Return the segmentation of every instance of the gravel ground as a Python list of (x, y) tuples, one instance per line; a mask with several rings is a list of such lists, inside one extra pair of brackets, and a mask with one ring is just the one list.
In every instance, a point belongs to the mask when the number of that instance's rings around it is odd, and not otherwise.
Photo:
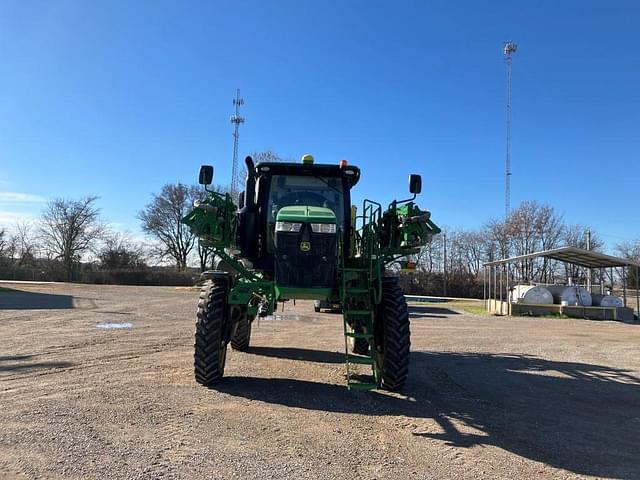
[(412, 307), (412, 371), (404, 393), (373, 392), (349, 393), (344, 386), (343, 343), (340, 315), (313, 312), (311, 302), (302, 302), (255, 326), (249, 353), (229, 352), (225, 379), (215, 390), (197, 386), (192, 377), (192, 344), (197, 290), (161, 287), (90, 286), (67, 284), (29, 285), (13, 285), (23, 293), (0, 291), (0, 478), (113, 478), (369, 479), (618, 478), (640, 478), (640, 326), (612, 322), (485, 317), (462, 314), (440, 303)]

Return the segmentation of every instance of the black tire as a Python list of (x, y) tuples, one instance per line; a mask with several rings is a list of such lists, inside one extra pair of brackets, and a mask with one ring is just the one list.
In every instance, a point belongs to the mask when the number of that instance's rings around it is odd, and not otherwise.
[(235, 350), (241, 351), (245, 351), (248, 349), (250, 342), (252, 323), (253, 317), (249, 316), (244, 312), (238, 321), (236, 329), (234, 334), (231, 340), (231, 347)]
[(355, 338), (354, 341), (352, 350), (354, 354), (363, 355), (368, 355), (369, 351), (369, 344), (367, 340), (365, 339)]
[(317, 313), (321, 312), (320, 311), (320, 307), (315, 307), (314, 305), (314, 311)]
[(226, 357), (226, 343), (224, 339), (224, 333), (228, 316), (227, 294), (228, 289), (226, 280), (207, 281), (201, 289), (197, 312), (197, 318), (195, 334), (194, 372), (197, 383), (207, 386), (211, 386), (219, 382), (223, 376)]
[[(360, 355), (369, 355), (369, 342), (367, 339), (359, 338), (352, 338), (351, 347), (353, 353)], [(354, 330), (357, 333), (362, 333), (363, 329), (357, 324)]]
[(402, 289), (398, 286), (396, 278), (382, 278), (382, 297), (378, 312), (379, 328), (377, 338), (377, 348), (381, 361), (381, 382), (384, 389), (395, 391), (400, 390), (404, 385), (408, 376), (410, 353), (410, 322), (408, 309)]

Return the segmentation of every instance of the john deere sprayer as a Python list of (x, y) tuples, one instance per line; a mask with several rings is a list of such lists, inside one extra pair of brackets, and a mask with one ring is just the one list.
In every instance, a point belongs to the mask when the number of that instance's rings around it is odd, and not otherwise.
[[(294, 299), (317, 299), (342, 304), (344, 325), (347, 388), (364, 390), (381, 387), (391, 390), (401, 389), (408, 376), (410, 341), (409, 316), (404, 295), (395, 278), (385, 273), (388, 266), (418, 252), (440, 229), (431, 221), (429, 212), (418, 207), (413, 201), (421, 189), (421, 176), (411, 174), (409, 184), (411, 199), (392, 202), (386, 209), (374, 201), (365, 200), (361, 211), (351, 206), (350, 191), (360, 180), (360, 169), (343, 161), (338, 164), (315, 164), (311, 155), (305, 155), (301, 163), (254, 163), (250, 156), (245, 159), (247, 172), (245, 187), (236, 204), (230, 195), (216, 192), (207, 187), (212, 183), (213, 166), (201, 167), (199, 182), (205, 186), (206, 195), (183, 220), (199, 238), (201, 245), (212, 249), (217, 258), (216, 269), (202, 274), (206, 279), (198, 304), (195, 337), (195, 378), (198, 383), (210, 386), (220, 381), (224, 373), (227, 345), (237, 350), (245, 350), (249, 347), (252, 323), (256, 317), (272, 315), (278, 302)], [(370, 374), (365, 376), (354, 374), (370, 367)]]

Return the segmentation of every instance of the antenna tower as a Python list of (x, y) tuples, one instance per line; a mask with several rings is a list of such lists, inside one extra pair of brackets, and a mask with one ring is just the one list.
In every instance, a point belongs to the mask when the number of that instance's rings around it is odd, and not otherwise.
[(238, 154), (239, 128), (240, 124), (244, 123), (244, 118), (239, 115), (239, 109), (244, 104), (244, 100), (240, 96), (240, 90), (237, 88), (236, 97), (233, 101), (233, 105), (235, 106), (235, 114), (230, 117), (231, 124), (234, 124), (234, 134), (233, 132), (234, 142), (232, 168), (230, 192), (232, 197), (235, 199), (238, 193), (238, 167), (237, 160)]
[(511, 100), (512, 94), (512, 56), (517, 50), (517, 44), (511, 41), (504, 42), (503, 53), (506, 65), (507, 73), (507, 88), (506, 111), (506, 152), (505, 175), (505, 219), (509, 217), (511, 204), (511, 178), (512, 174), (511, 169), (511, 116), (512, 104)]

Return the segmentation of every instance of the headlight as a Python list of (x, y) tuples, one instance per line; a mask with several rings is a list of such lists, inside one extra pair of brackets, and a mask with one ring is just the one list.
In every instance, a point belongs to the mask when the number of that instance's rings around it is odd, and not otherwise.
[(330, 223), (313, 223), (309, 224), (311, 225), (312, 232), (317, 233), (335, 233), (336, 231), (336, 224)]
[(277, 221), (276, 224), (275, 230), (281, 232), (299, 232), (301, 229), (302, 223), (284, 222)]

